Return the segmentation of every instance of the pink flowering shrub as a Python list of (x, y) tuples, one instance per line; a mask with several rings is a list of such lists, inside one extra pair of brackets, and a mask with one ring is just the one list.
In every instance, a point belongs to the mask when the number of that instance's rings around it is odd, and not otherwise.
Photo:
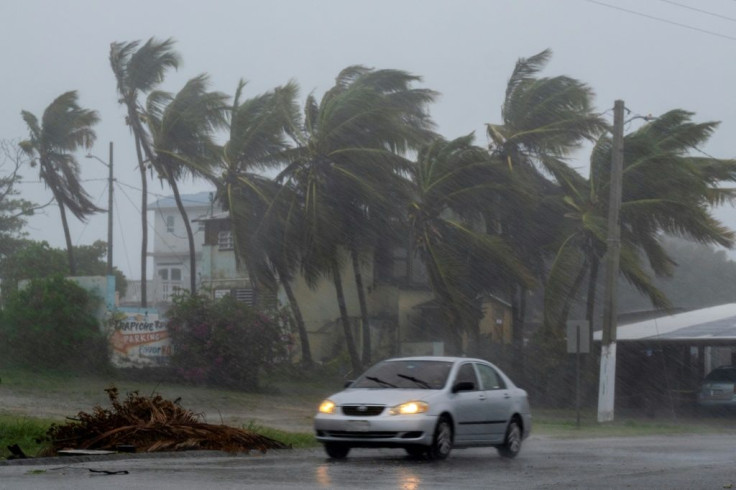
[(282, 333), (281, 323), (274, 318), (228, 296), (218, 300), (199, 295), (182, 294), (177, 296), (172, 307), (168, 312), (168, 329), (173, 345), (172, 365), (182, 379), (195, 383), (205, 383), (224, 387), (254, 390), (258, 388), (259, 373), (283, 357)]

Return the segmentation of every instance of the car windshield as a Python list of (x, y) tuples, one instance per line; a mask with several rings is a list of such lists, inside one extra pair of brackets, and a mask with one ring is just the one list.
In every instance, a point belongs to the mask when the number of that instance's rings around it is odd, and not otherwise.
[(447, 361), (421, 360), (404, 360), (402, 361), (386, 361), (373, 366), (352, 384), (351, 388), (361, 388), (442, 389), (446, 384), (452, 363)]
[(706, 376), (705, 380), (715, 382), (736, 382), (736, 368), (723, 368), (719, 369), (716, 369), (712, 371)]

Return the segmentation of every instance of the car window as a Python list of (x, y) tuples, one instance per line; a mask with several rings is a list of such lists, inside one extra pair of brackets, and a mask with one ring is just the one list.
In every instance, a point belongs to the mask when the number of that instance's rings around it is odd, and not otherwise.
[(473, 383), (474, 390), (479, 390), (479, 385), (478, 380), (472, 363), (467, 363), (462, 365), (458, 372), (455, 380), (455, 384), (462, 382), (469, 382)]
[(442, 389), (446, 383), (452, 366), (452, 362), (444, 361), (422, 360), (412, 360), (408, 361), (388, 361), (380, 363), (372, 367), (367, 371), (350, 386), (353, 388), (379, 388)]
[(482, 384), (482, 388), (485, 390), (494, 390), (507, 388), (503, 380), (497, 372), (490, 366), (483, 364), (476, 364)]
[(707, 375), (705, 379), (706, 381), (725, 382), (736, 382), (736, 368), (716, 368)]

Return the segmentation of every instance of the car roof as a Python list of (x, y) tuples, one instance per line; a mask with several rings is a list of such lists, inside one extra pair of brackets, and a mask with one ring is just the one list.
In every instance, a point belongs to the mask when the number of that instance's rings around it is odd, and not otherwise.
[(487, 363), (487, 361), (481, 359), (464, 357), (442, 356), (411, 356), (409, 357), (402, 357), (386, 359), (385, 362), (400, 361), (432, 361), (457, 362), (467, 361), (478, 362), (482, 362)]

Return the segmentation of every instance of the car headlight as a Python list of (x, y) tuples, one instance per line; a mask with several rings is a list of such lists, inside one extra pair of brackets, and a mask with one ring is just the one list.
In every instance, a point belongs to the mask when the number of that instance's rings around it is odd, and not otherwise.
[(423, 413), (427, 412), (429, 409), (429, 404), (425, 402), (419, 401), (411, 401), (389, 408), (389, 415), (409, 415)]
[(328, 414), (334, 414), (336, 411), (336, 404), (332, 401), (328, 399), (325, 399), (320, 405), (318, 409), (319, 413)]

